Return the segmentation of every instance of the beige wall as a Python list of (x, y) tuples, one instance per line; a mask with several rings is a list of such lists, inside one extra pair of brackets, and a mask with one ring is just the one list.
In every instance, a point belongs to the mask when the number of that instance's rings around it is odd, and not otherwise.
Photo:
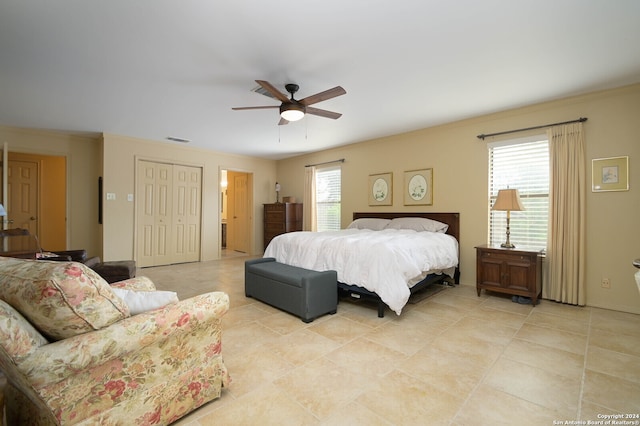
[[(640, 84), (619, 89), (566, 99), (471, 119), (283, 160), (278, 162), (277, 177), (284, 195), (303, 196), (304, 165), (345, 158), (342, 168), (342, 226), (349, 224), (353, 211), (412, 211), (461, 212), (461, 280), (463, 284), (475, 285), (475, 245), (486, 243), (488, 238), (488, 185), (487, 142), (477, 139), (477, 135), (564, 121), (587, 117), (585, 125), (589, 187), (591, 180), (591, 159), (618, 156), (629, 156), (630, 172), (630, 192), (587, 193), (587, 278), (587, 305), (636, 313), (640, 313), (640, 297), (633, 276), (635, 269), (630, 262), (640, 256), (640, 175), (638, 171), (640, 155)], [(434, 201), (432, 206), (404, 207), (402, 197), (403, 171), (432, 167), (434, 171)], [(368, 175), (393, 171), (393, 205), (385, 207), (368, 207)], [(610, 289), (601, 288), (601, 279), (608, 277), (612, 284)], [(520, 137), (524, 134), (515, 134), (508, 137)]]
[(275, 161), (208, 151), (170, 143), (156, 142), (109, 134), (104, 134), (104, 195), (108, 192), (116, 194), (116, 200), (104, 202), (104, 259), (111, 260), (135, 257), (135, 202), (127, 201), (127, 194), (135, 194), (135, 169), (137, 160), (146, 160), (203, 167), (203, 183), (202, 206), (203, 211), (201, 257), (203, 261), (220, 258), (220, 173), (222, 169), (246, 172), (253, 174), (253, 185), (251, 213), (251, 254), (258, 254), (262, 252), (262, 204), (270, 202), (271, 193), (268, 189), (274, 186), (276, 166)]

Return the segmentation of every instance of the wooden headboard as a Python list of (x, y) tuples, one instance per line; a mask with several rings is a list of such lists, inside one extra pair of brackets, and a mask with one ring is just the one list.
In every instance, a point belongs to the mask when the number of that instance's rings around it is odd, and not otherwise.
[(460, 213), (439, 213), (417, 212), (353, 212), (353, 220), (361, 218), (375, 218), (392, 219), (402, 217), (420, 217), (435, 220), (449, 225), (447, 232), (447, 234), (454, 236), (460, 243)]

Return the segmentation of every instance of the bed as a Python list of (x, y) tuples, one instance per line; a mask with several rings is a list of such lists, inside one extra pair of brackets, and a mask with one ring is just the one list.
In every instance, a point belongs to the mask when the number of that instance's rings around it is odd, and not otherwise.
[[(397, 213), (355, 212), (349, 229), (338, 231), (312, 232), (293, 232), (280, 235), (273, 239), (265, 251), (264, 257), (272, 257), (281, 263), (313, 270), (336, 270), (338, 274), (338, 288), (341, 296), (376, 301), (378, 309), (378, 316), (383, 317), (386, 306), (399, 315), (409, 299), (410, 295), (436, 283), (459, 284), (459, 242), (460, 234), (459, 213), (432, 213), (410, 212)], [(417, 232), (404, 226), (408, 221), (411, 229), (416, 219), (401, 219), (397, 218), (419, 218), (419, 229), (426, 229), (433, 232)], [(393, 225), (388, 225), (394, 218)]]

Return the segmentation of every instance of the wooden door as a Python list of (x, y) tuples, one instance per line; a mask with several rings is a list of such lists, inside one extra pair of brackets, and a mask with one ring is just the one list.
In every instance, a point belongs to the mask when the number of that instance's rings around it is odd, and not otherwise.
[(233, 181), (234, 193), (233, 204), (233, 215), (232, 219), (233, 223), (233, 249), (240, 252), (249, 253), (248, 232), (248, 175), (245, 173), (234, 174)]
[(201, 181), (202, 172), (201, 168), (185, 166), (175, 165), (173, 167), (174, 177), (173, 182), (174, 204), (173, 229), (174, 263), (194, 262), (200, 260)]
[(10, 161), (7, 173), (8, 180), (7, 185), (8, 199), (7, 212), (8, 228), (19, 228), (28, 229), (32, 235), (38, 235), (38, 182), (39, 166), (37, 162), (25, 161)]

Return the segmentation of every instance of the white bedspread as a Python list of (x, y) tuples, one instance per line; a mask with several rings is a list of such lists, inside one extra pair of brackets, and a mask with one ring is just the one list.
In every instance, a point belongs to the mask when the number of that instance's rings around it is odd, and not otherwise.
[(272, 240), (265, 251), (264, 257), (273, 257), (279, 262), (317, 271), (335, 270), (339, 281), (346, 284), (360, 286), (379, 295), (383, 302), (399, 315), (410, 297), (409, 285), (414, 283), (428, 272), (447, 270), (452, 275), (451, 268), (458, 266), (458, 242), (449, 234), (388, 229), (377, 231), (354, 229), (338, 231), (312, 232), (295, 232), (282, 234)]

